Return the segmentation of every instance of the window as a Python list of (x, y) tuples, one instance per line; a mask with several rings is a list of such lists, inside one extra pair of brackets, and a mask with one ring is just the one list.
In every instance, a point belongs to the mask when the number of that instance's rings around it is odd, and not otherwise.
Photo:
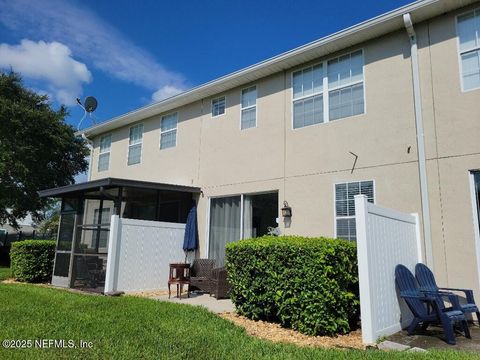
[(98, 166), (98, 171), (105, 171), (109, 169), (109, 162), (111, 146), (111, 142), (112, 136), (110, 135), (106, 135), (101, 137), (100, 142), (100, 148)]
[(367, 196), (367, 200), (372, 203), (374, 203), (374, 188), (373, 181), (364, 181), (360, 182), (341, 183), (335, 185), (335, 215), (336, 237), (351, 240), (356, 240), (355, 209), (355, 205), (354, 196), (361, 194)]
[(241, 130), (249, 128), (256, 127), (256, 109), (257, 91), (256, 86), (253, 86), (242, 90), (241, 95)]
[(315, 66), (298, 71), (293, 74), (293, 91), (294, 103), (293, 101), (294, 117), (293, 122), (294, 128), (298, 128), (324, 122), (323, 115), (323, 65), (320, 64)]
[(364, 113), (363, 52), (360, 50), (355, 52), (294, 72), (292, 77), (293, 97), (293, 128), (297, 128), (330, 121)]
[(142, 142), (143, 138), (143, 124), (139, 124), (130, 128), (129, 142), (128, 161), (128, 165), (139, 164), (141, 161)]
[(215, 99), (212, 100), (212, 117), (213, 117), (225, 114), (226, 100), (224, 95), (223, 97), (222, 97)]
[(160, 145), (160, 149), (164, 149), (176, 146), (177, 124), (178, 120), (178, 113), (162, 116), (161, 122)]
[(462, 87), (464, 91), (480, 88), (480, 9), (476, 10), (460, 16), (457, 19), (457, 28), (459, 43), (459, 53), (461, 61), (461, 67)]

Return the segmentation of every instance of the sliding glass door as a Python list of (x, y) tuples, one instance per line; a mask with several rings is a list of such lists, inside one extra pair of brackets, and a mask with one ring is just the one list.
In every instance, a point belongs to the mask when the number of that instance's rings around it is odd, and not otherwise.
[(218, 266), (223, 266), (225, 262), (225, 247), (228, 243), (237, 241), (243, 238), (248, 238), (266, 235), (271, 229), (277, 227), (278, 211), (278, 193), (269, 193), (242, 195), (218, 198), (212, 198), (210, 201), (210, 218), (208, 255), (210, 259), (215, 259)]

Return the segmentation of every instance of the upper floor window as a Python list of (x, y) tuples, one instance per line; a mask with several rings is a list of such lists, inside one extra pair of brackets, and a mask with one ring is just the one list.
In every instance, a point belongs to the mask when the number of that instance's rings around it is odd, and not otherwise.
[(128, 165), (139, 164), (141, 161), (142, 144), (143, 138), (143, 124), (139, 124), (130, 128), (129, 142), (128, 159)]
[(463, 90), (470, 90), (480, 88), (480, 9), (478, 9), (457, 17), (457, 28), (459, 43), (459, 49), (461, 61), (461, 68), (462, 86)]
[(242, 90), (241, 95), (241, 130), (249, 128), (256, 127), (256, 110), (257, 90), (256, 86), (253, 86)]
[(161, 122), (160, 145), (160, 149), (164, 149), (176, 146), (177, 124), (178, 120), (178, 113), (175, 113), (163, 116), (162, 117)]
[(226, 100), (225, 96), (223, 96), (212, 100), (212, 117), (213, 117), (225, 114), (226, 104)]
[(364, 97), (363, 52), (360, 50), (355, 52), (308, 67), (293, 73), (293, 127), (297, 128), (330, 121), (364, 113)]
[(109, 135), (105, 135), (101, 137), (100, 142), (99, 160), (98, 163), (98, 171), (105, 171), (109, 169), (109, 163), (112, 137), (110, 133)]
[(360, 182), (339, 183), (335, 185), (335, 215), (336, 237), (351, 240), (356, 240), (355, 206), (354, 196), (360, 194), (366, 196), (369, 202), (374, 203), (374, 186), (373, 181), (364, 181)]

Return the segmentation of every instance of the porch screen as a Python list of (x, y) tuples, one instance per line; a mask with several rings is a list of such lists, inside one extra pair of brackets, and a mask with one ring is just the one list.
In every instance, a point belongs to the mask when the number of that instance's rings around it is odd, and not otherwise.
[(215, 198), (211, 199), (210, 212), (209, 252), (209, 259), (216, 259), (216, 266), (223, 266), (225, 262), (225, 244), (236, 241), (240, 239), (240, 226), (241, 196), (233, 196), (235, 197)]

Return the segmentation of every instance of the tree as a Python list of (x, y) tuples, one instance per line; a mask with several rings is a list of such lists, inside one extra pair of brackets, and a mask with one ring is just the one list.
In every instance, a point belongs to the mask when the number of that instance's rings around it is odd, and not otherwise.
[(38, 197), (38, 190), (73, 184), (75, 175), (86, 170), (87, 164), (85, 158), (88, 154), (88, 149), (84, 140), (74, 135), (74, 129), (69, 125), (65, 123), (65, 118), (68, 114), (67, 110), (63, 105), (57, 110), (53, 110), (46, 95), (40, 95), (25, 87), (19, 74), (12, 72), (7, 73), (0, 71), (0, 225), (7, 223), (14, 227), (18, 227), (16, 219), (24, 218), (29, 212), (34, 220), (41, 221), (41, 210), (49, 203), (48, 199)]

